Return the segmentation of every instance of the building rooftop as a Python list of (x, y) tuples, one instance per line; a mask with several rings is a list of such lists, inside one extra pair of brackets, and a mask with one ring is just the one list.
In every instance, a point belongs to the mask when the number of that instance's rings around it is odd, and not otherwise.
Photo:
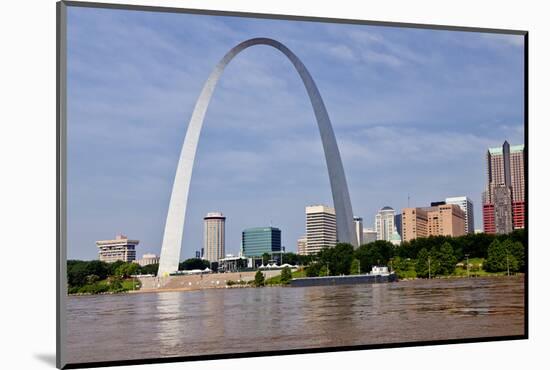
[(121, 234), (117, 235), (116, 235), (115, 239), (107, 240), (102, 240), (96, 241), (96, 245), (113, 244), (122, 244), (120, 243), (127, 244), (125, 243), (132, 244), (139, 244), (139, 240), (129, 240), (127, 236)]
[[(510, 145), (510, 153), (514, 153), (521, 152), (524, 150), (524, 145), (522, 144), (518, 145)], [(502, 153), (502, 147), (493, 147), (488, 149), (490, 154), (495, 155), (501, 155)]]
[(383, 206), (385, 207), (381, 208), (381, 211), (386, 210), (394, 210), (392, 207), (388, 206)]
[(269, 226), (267, 227), (255, 227), (244, 229), (243, 231), (247, 232), (258, 231), (264, 231), (279, 230), (280, 232), (280, 229), (275, 227)]
[(309, 206), (306, 206), (306, 214), (315, 213), (326, 213), (335, 214), (335, 209), (332, 207), (331, 207), (324, 205), (313, 205)]
[(208, 212), (204, 219), (216, 218), (220, 218), (225, 219), (225, 216), (220, 212)]

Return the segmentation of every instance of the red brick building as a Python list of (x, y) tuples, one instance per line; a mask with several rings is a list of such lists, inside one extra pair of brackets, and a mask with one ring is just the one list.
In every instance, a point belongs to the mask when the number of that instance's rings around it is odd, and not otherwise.
[[(483, 194), (483, 212), (484, 232), (489, 233), (508, 233), (515, 229), (525, 228), (525, 178), (524, 155), (524, 145), (518, 145), (510, 146), (506, 140), (502, 147), (490, 148), (487, 152), (487, 183), (485, 192)], [(503, 194), (506, 198), (508, 199), (503, 199)]]

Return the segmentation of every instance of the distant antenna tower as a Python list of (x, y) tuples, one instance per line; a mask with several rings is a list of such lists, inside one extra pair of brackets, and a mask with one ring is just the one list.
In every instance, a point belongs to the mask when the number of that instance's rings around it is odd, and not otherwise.
[(410, 194), (408, 194), (407, 197), (407, 207), (410, 208)]

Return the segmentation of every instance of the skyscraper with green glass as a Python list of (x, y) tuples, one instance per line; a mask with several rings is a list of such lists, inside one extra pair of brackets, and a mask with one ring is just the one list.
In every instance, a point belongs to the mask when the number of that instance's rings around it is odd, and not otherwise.
[(273, 227), (258, 227), (254, 228), (245, 229), (242, 233), (242, 254), (246, 257), (260, 257), (265, 253), (272, 254), (281, 252), (281, 230)]

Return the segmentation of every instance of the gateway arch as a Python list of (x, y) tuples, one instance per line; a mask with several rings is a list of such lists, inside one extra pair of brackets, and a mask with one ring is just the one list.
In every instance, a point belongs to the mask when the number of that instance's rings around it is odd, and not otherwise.
[(166, 221), (161, 251), (159, 268), (157, 276), (162, 276), (178, 270), (187, 203), (190, 184), (196, 151), (205, 115), (214, 90), (225, 68), (232, 59), (243, 50), (256, 45), (265, 45), (273, 47), (281, 52), (288, 58), (295, 68), (305, 86), (313, 108), (321, 136), (331, 186), (333, 201), (336, 213), (337, 235), (338, 241), (350, 243), (357, 247), (357, 239), (354, 225), (352, 208), (346, 179), (339, 151), (329, 117), (322, 98), (312, 77), (304, 65), (296, 55), (283, 44), (275, 40), (267, 38), (252, 38), (241, 43), (232, 48), (220, 61), (211, 73), (206, 82), (195, 105), (186, 133), (179, 160), (173, 185)]

